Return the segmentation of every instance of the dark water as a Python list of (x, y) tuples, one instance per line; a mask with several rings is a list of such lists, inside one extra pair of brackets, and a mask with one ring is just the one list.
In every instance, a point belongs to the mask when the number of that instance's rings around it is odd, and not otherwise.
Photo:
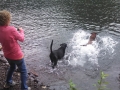
[[(78, 90), (96, 90), (96, 87), (93, 86), (99, 78), (99, 73), (101, 70), (108, 74), (109, 74), (107, 80), (109, 83), (108, 88), (111, 88), (111, 90), (119, 90), (119, 84), (116, 78), (120, 72), (119, 73), (120, 68), (119, 63), (120, 65), (120, 60), (119, 56), (120, 50), (119, 42), (120, 32), (120, 1), (118, 0), (61, 0), (19, 0), (21, 1), (15, 0), (1, 0), (0, 5), (0, 10), (5, 9), (9, 10), (12, 15), (12, 19), (11, 24), (17, 27), (22, 27), (25, 31), (25, 42), (21, 43), (22, 49), (25, 54), (25, 58), (28, 69), (34, 71), (40, 76), (38, 77), (39, 81), (51, 86), (51, 89), (55, 88), (57, 90), (69, 90), (69, 86), (68, 83), (70, 79), (75, 83)], [(52, 71), (49, 56), (50, 51), (49, 49), (52, 38), (54, 40), (53, 49), (57, 49), (61, 43), (67, 43), (68, 45), (66, 52), (65, 58), (58, 62), (58, 67)], [(93, 44), (86, 47), (79, 46), (87, 42), (91, 32), (93, 31), (98, 33), (96, 40)]]

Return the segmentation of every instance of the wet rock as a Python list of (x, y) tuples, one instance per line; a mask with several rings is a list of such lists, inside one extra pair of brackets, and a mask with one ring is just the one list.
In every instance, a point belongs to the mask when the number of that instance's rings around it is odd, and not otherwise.
[(32, 74), (36, 77), (38, 77), (38, 74), (34, 71), (30, 70), (32, 71), (28, 72)]
[[(47, 90), (49, 90), (47, 89), (51, 86), (47, 86), (42, 83), (40, 85), (41, 89), (45, 90), (43, 89)], [(54, 89), (53, 88), (53, 90), (54, 90)]]
[(9, 65), (8, 61), (7, 63), (4, 64), (8, 66), (9, 66)]
[(0, 59), (1, 62), (6, 63), (7, 63), (7, 61), (2, 59)]
[(36, 79), (33, 81), (36, 83), (40, 82)]

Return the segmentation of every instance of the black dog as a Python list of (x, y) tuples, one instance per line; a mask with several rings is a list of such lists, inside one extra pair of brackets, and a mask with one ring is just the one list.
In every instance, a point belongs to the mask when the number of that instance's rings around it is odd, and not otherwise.
[(50, 50), (51, 52), (49, 56), (51, 60), (53, 70), (54, 68), (57, 64), (58, 60), (64, 57), (66, 46), (67, 48), (67, 44), (65, 43), (60, 44), (61, 47), (59, 49), (52, 51), (53, 39), (50, 46)]

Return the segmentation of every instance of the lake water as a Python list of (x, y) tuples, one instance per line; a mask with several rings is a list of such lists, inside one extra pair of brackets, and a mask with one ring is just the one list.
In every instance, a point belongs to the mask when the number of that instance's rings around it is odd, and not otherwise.
[[(51, 86), (50, 89), (61, 90), (69, 90), (69, 86), (68, 84), (70, 79), (75, 83), (78, 90), (96, 90), (96, 87), (92, 85), (98, 82), (96, 81), (100, 78), (98, 72), (103, 71), (109, 75), (106, 80), (109, 82), (108, 87), (112, 90), (119, 90), (119, 84), (116, 78), (120, 72), (120, 56), (119, 58), (120, 51), (120, 47), (119, 43), (120, 39), (120, 0), (99, 0), (101, 1), (93, 0), (20, 0), (22, 1), (14, 0), (2, 0), (0, 4), (0, 10), (5, 9), (9, 10), (12, 14), (12, 18), (11, 25), (14, 25), (16, 27), (22, 27), (25, 32), (25, 39), (24, 43), (20, 43), (22, 49), (25, 55), (26, 64), (27, 64), (28, 71), (34, 71), (40, 76), (36, 79), (39, 79), (39, 83), (43, 83)], [(54, 40), (53, 45), (53, 50), (58, 49), (61, 43), (67, 43), (68, 47), (64, 58), (58, 62), (58, 66), (54, 70), (51, 68), (51, 64), (49, 56), (50, 52), (50, 46), (52, 39)], [(80, 46), (88, 42), (89, 38), (91, 32), (97, 32), (98, 34), (95, 41), (91, 45), (85, 46)]]

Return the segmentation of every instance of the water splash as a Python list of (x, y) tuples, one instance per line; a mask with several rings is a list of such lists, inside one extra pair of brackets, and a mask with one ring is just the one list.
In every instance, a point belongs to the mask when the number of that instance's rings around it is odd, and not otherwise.
[[(75, 33), (74, 33), (73, 37), (70, 42), (69, 46), (72, 47), (71, 52), (67, 54), (69, 57), (69, 64), (74, 66), (78, 65), (83, 66), (87, 63), (89, 62), (90, 63), (94, 65), (94, 64), (99, 66), (98, 60), (101, 60), (104, 59), (112, 57), (112, 55), (114, 51), (114, 46), (118, 43), (111, 38), (113, 37), (107, 36), (102, 36), (102, 37), (98, 35), (97, 36), (95, 41), (93, 41), (93, 43), (86, 46), (80, 46), (86, 44), (88, 42), (89, 38), (89, 37), (91, 34), (87, 32), (81, 30), (79, 31)], [(99, 59), (98, 58), (99, 56)], [(100, 58), (101, 57), (103, 58)]]

